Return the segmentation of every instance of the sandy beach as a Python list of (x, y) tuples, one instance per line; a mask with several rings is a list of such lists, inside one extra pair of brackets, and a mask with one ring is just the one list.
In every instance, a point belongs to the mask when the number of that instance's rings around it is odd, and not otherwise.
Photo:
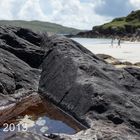
[(128, 61), (132, 63), (140, 62), (140, 42), (123, 42), (121, 43), (121, 47), (118, 47), (117, 42), (118, 41), (115, 41), (113, 47), (112, 47), (110, 42), (112, 41), (109, 39), (96, 39), (80, 38), (72, 38), (76, 41), (80, 43), (84, 46), (91, 51), (96, 54), (107, 54), (112, 56), (118, 59), (123, 62), (124, 61)]

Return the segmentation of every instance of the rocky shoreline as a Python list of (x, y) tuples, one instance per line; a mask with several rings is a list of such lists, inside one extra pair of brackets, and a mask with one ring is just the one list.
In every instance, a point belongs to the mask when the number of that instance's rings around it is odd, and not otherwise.
[[(105, 31), (102, 29), (95, 28), (95, 30), (93, 27), (93, 30), (78, 32), (80, 33), (74, 34), (66, 35), (66, 37), (73, 38), (97, 38), (108, 39), (106, 38), (111, 39), (109, 38), (118, 39), (122, 39), (120, 40), (125, 41), (136, 42), (134, 41), (140, 42), (140, 36), (139, 29), (137, 32), (139, 33), (127, 34), (129, 33), (115, 34), (115, 33), (115, 31), (112, 31), (106, 29)], [(113, 34), (112, 32), (113, 32), (114, 32)]]
[[(0, 29), (0, 93), (0, 117), (1, 123), (24, 111), (32, 105), (40, 102), (40, 97), (48, 100), (52, 102), (57, 106), (71, 115), (89, 128), (74, 135), (58, 134), (42, 135), (34, 134), (27, 132), (19, 132), (8, 138), (5, 140), (18, 140), (22, 138), (29, 140), (34, 140), (41, 139), (39, 140), (52, 139), (75, 140), (79, 139), (84, 140), (112, 140), (117, 139), (126, 140), (139, 140), (140, 134), (140, 120), (139, 122), (140, 114), (140, 73), (139, 64), (135, 64), (135, 68), (131, 63), (122, 63), (116, 60), (113, 57), (101, 54), (95, 55), (78, 43), (72, 40), (62, 36), (54, 35), (49, 37), (40, 35), (33, 32), (31, 30), (14, 27), (1, 26)], [(128, 65), (128, 67), (117, 68), (112, 65)]]
[(120, 66), (120, 68), (127, 67), (135, 67), (140, 68), (140, 62), (133, 63), (126, 61), (122, 62), (119, 60), (109, 55), (105, 54), (97, 54), (97, 56), (105, 60), (106, 62), (111, 64), (114, 65), (114, 66), (119, 68)]

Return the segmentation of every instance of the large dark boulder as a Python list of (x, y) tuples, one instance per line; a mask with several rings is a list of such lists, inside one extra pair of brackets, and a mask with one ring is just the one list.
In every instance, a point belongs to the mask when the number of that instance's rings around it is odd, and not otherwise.
[(14, 54), (19, 58), (24, 61), (32, 67), (37, 68), (41, 65), (43, 59), (44, 53), (44, 52), (40, 47), (39, 48), (40, 44), (42, 38), (41, 35), (35, 33), (28, 29), (19, 28), (19, 27), (4, 26), (0, 26), (0, 48), (2, 48)]
[(67, 111), (80, 120), (80, 119), (84, 119), (87, 123), (87, 118), (90, 118), (92, 120), (103, 120), (107, 122), (111, 122), (116, 125), (123, 124), (123, 123), (139, 131), (140, 129), (140, 82), (138, 78), (134, 74), (127, 70), (115, 68), (113, 65), (109, 64), (92, 53), (82, 46), (76, 42), (70, 39), (60, 36), (53, 36), (48, 38), (44, 46), (47, 52), (43, 64), (43, 69), (42, 73), (39, 87), (39, 91), (42, 96), (51, 100), (59, 106), (60, 106)]

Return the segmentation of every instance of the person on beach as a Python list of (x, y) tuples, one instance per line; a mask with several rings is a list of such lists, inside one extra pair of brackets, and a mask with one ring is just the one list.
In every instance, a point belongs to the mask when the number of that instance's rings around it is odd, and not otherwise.
[(118, 38), (118, 47), (121, 47), (121, 38)]
[(113, 47), (114, 43), (114, 37), (112, 35), (111, 42), (111, 47)]

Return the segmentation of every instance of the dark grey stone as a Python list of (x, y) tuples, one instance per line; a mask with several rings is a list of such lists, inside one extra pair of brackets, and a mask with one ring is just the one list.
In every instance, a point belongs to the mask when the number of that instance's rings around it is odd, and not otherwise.
[(39, 91), (42, 96), (51, 100), (59, 106), (60, 106), (80, 120), (81, 119), (86, 119), (87, 117), (91, 119), (102, 120), (108, 121), (118, 125), (123, 123), (128, 124), (135, 129), (139, 131), (140, 127), (140, 82), (136, 76), (127, 70), (115, 68), (113, 65), (109, 64), (92, 53), (85, 48), (83, 46), (72, 40), (61, 36), (53, 36), (48, 38), (44, 46), (47, 52), (43, 64), (43, 69), (42, 73), (39, 87)]
[(16, 27), (4, 26), (0, 26), (0, 48), (2, 48), (14, 54), (19, 58), (27, 63), (32, 67), (37, 68), (41, 65), (43, 59), (44, 53), (44, 51), (38, 46), (40, 46), (41, 38), (42, 38), (41, 35), (39, 35), (35, 33), (28, 29), (25, 29)]
[(40, 76), (40, 70), (33, 68), (32, 68), (26, 63), (18, 58), (13, 54), (7, 51), (0, 48), (0, 93), (5, 94), (14, 94), (16, 90), (23, 89), (21, 88), (28, 89), (37, 90), (38, 88), (38, 84)]

